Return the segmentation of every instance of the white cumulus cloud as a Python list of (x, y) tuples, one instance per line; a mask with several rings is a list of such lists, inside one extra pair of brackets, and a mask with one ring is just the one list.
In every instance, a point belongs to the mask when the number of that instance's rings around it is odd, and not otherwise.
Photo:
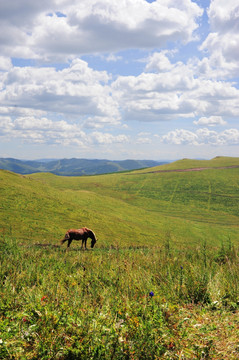
[(198, 26), (197, 22), (204, 11), (195, 3), (188, 0), (183, 0), (179, 2), (172, 2), (171, 0), (157, 1), (150, 3), (144, 0), (83, 0), (79, 1), (73, 0), (52, 0), (37, 2), (29, 0), (13, 0), (9, 2), (0, 2), (0, 8), (1, 34), (8, 34), (8, 37), (0, 36), (0, 48), (2, 55), (7, 54), (11, 56), (27, 58), (37, 58), (46, 61), (64, 59), (84, 54), (117, 51), (129, 48), (149, 48), (161, 46), (168, 41), (179, 41), (186, 42), (191, 41)]
[(210, 126), (223, 125), (221, 126), (228, 124), (223, 119), (221, 116), (212, 116), (208, 117), (201, 117), (198, 121), (194, 121), (194, 124), (201, 126)]
[(120, 107), (124, 109), (124, 114), (125, 120), (154, 121), (158, 121), (185, 118), (195, 118), (196, 116), (200, 118), (198, 124), (211, 125), (216, 124), (224, 125), (223, 117), (239, 117), (239, 90), (230, 82), (216, 80), (199, 76), (195, 71), (194, 64), (190, 62), (185, 64), (179, 61), (175, 63), (171, 63), (167, 54), (163, 51), (162, 53), (156, 54), (149, 58), (145, 68), (149, 71), (142, 73), (137, 76), (119, 76), (112, 84), (114, 98), (119, 102)]
[(128, 143), (129, 137), (124, 134), (113, 135), (109, 133), (105, 133), (97, 131), (92, 132), (90, 136), (87, 135), (86, 131), (82, 130), (82, 126), (76, 123), (72, 123), (62, 120), (56, 120), (54, 121), (46, 117), (22, 116), (17, 117), (14, 119), (8, 116), (2, 116), (0, 123), (0, 137), (9, 138), (17, 138), (29, 143), (48, 144), (60, 144), (66, 146), (71, 144), (79, 145), (82, 147), (99, 144), (102, 145), (122, 143)]
[(211, 31), (201, 46), (200, 49), (209, 53), (209, 57), (205, 58), (199, 63), (207, 74), (216, 77), (223, 78), (231, 76), (237, 76), (239, 69), (239, 5), (237, 0), (231, 0), (227, 1), (219, 0), (212, 0), (209, 7), (208, 12), (209, 22), (211, 27)]
[(234, 145), (239, 145), (239, 129), (228, 129), (224, 131), (220, 132), (210, 130), (206, 128), (202, 128), (194, 132), (188, 130), (182, 129), (178, 129), (171, 131), (167, 134), (161, 137), (161, 141), (168, 144), (183, 145), (203, 145), (207, 144), (215, 146), (220, 146), (225, 145), (229, 146)]
[(111, 90), (107, 83), (111, 77), (104, 71), (96, 71), (90, 68), (86, 62), (79, 59), (75, 59), (68, 68), (58, 71), (54, 68), (46, 67), (39, 68), (35, 67), (13, 67), (8, 72), (0, 73), (0, 87), (2, 87), (0, 94), (0, 102), (6, 106), (13, 107), (29, 108), (36, 110), (42, 110), (46, 112), (53, 112), (61, 114), (68, 118), (76, 118), (83, 123), (87, 123), (87, 119), (90, 115), (90, 123), (101, 124), (103, 123), (114, 124), (118, 123), (120, 116), (118, 110), (118, 105), (110, 94)]
[(92, 141), (95, 143), (101, 144), (105, 144), (120, 143), (126, 143), (129, 141), (129, 137), (123, 134), (117, 135), (113, 135), (109, 133), (95, 132), (93, 132), (92, 135)]

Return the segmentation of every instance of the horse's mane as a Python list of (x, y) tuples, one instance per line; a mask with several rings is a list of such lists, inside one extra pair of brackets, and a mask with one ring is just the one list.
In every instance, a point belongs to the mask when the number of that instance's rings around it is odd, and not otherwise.
[(96, 238), (96, 237), (93, 231), (90, 229), (86, 227), (83, 227), (82, 229), (87, 232), (88, 232), (89, 235), (94, 237), (95, 240)]
[(95, 233), (91, 230), (89, 230), (90, 235), (92, 235), (94, 239), (95, 241), (96, 239)]

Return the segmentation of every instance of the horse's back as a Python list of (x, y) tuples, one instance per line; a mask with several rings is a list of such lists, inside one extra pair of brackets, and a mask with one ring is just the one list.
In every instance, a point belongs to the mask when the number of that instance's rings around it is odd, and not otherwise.
[(86, 228), (82, 228), (80, 229), (69, 229), (67, 232), (72, 239), (82, 239), (87, 232)]
[(84, 233), (84, 230), (82, 229), (70, 229), (66, 232), (71, 233)]

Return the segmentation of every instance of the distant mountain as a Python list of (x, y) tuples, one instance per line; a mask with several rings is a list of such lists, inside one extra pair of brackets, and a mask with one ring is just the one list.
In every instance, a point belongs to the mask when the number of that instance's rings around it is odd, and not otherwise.
[(78, 158), (67, 159), (51, 160), (47, 161), (46, 159), (27, 161), (29, 160), (20, 160), (12, 158), (0, 158), (0, 169), (8, 170), (16, 173), (23, 174), (28, 174), (40, 172), (49, 172), (57, 175), (72, 176), (93, 175), (116, 172), (122, 171), (126, 171), (157, 166), (160, 165), (168, 163), (166, 162), (159, 162), (151, 160), (128, 160), (116, 161), (93, 159), (76, 159)]

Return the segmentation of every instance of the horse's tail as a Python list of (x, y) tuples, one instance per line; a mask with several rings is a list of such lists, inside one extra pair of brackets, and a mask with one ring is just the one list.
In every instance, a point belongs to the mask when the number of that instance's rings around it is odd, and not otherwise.
[(60, 240), (60, 244), (62, 245), (65, 241), (69, 240), (70, 236), (68, 231), (65, 235), (64, 239)]

